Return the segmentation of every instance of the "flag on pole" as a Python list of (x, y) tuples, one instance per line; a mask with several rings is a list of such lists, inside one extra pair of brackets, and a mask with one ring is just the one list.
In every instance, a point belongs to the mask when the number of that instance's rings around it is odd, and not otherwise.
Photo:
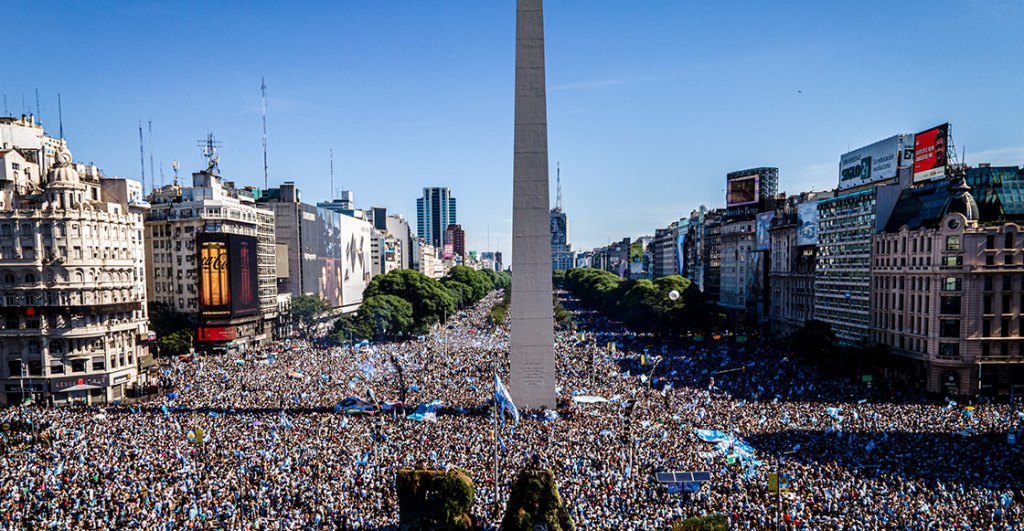
[(519, 413), (507, 389), (503, 384), (499, 376), (495, 373), (495, 397), (497, 402), (501, 409), (502, 423), (504, 427), (504, 415), (506, 408), (510, 410), (515, 423), (518, 424), (519, 417)]

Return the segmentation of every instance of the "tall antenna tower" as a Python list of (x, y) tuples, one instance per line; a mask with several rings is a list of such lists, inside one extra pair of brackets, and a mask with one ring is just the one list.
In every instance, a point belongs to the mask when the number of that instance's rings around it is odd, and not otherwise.
[(269, 189), (268, 180), (267, 148), (267, 128), (266, 124), (267, 102), (267, 97), (265, 79), (261, 77), (262, 107), (262, 116), (263, 134), (262, 138), (263, 148), (264, 170), (265, 189)]
[(9, 110), (8, 109), (7, 96), (5, 93), (3, 96), (4, 116), (10, 116)]
[(555, 210), (561, 213), (562, 209), (562, 190), (560, 182), (560, 162), (556, 162), (556, 203)]
[(173, 159), (172, 164), (172, 169), (174, 174), (174, 178), (173, 182), (174, 186), (178, 186), (179, 182), (178, 176), (178, 172), (180, 167), (179, 161)]
[(334, 180), (333, 157), (333, 148), (330, 148), (330, 189), (331, 201), (333, 201), (335, 197), (334, 186)]
[(212, 132), (207, 135), (206, 139), (197, 141), (197, 146), (202, 148), (202, 155), (207, 159), (208, 163), (207, 171), (211, 173), (217, 173), (219, 169), (219, 155), (217, 152), (217, 148), (222, 147), (222, 142), (216, 140)]
[[(60, 139), (64, 139), (63, 125), (62, 114), (62, 107), (61, 96), (58, 92), (58, 102), (59, 124), (59, 129)], [(5, 98), (5, 111), (6, 109), (6, 96)]]
[(141, 120), (139, 120), (139, 127), (138, 125), (140, 148), (140, 162), (142, 181), (142, 188), (145, 192), (146, 184), (145, 161), (144, 152), (143, 129), (141, 124)]
[(35, 113), (37, 123), (41, 123), (42, 119), (40, 101), (39, 92), (37, 87), (35, 93), (36, 104)]
[(148, 148), (150, 152), (150, 156), (149, 160), (150, 164), (150, 177), (153, 182), (153, 186), (155, 189), (156, 181), (156, 175), (154, 169), (153, 145), (152, 126), (152, 121), (151, 118), (148, 122), (148, 133), (149, 137)]
[(160, 170), (160, 183), (161, 187), (163, 187), (165, 183), (165, 179), (163, 161), (161, 161)]

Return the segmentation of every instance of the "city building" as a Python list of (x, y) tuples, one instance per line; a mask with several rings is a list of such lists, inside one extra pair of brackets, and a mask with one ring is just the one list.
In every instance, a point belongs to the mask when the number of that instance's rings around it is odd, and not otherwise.
[(686, 254), (685, 252), (690, 221), (687, 217), (673, 222), (667, 228), (656, 229), (652, 247), (652, 277), (657, 278), (673, 275), (685, 276)]
[(448, 225), (445, 231), (443, 253), (443, 258), (448, 259), (457, 258), (456, 262), (466, 262), (466, 256), (465, 233), (460, 224), (453, 224)]
[(889, 346), (893, 353), (907, 361), (900, 374), (910, 383), (924, 386), (928, 391), (949, 394), (1019, 395), (1024, 389), (1024, 316), (1021, 312), (1024, 277), (1024, 175), (1018, 167), (983, 167), (953, 170), (952, 178), (926, 182), (903, 190), (884, 231), (874, 236), (871, 340)]
[(720, 248), (720, 288), (719, 303), (722, 307), (742, 313), (746, 312), (749, 289), (749, 278), (752, 270), (751, 255), (754, 246), (755, 224), (754, 219), (732, 219), (722, 223), (719, 230)]
[(556, 206), (550, 210), (550, 223), (552, 258), (552, 267), (554, 271), (571, 269), (575, 264), (575, 253), (567, 238), (567, 217), (562, 208), (562, 197), (560, 181), (560, 169), (556, 178), (557, 185)]
[(778, 185), (778, 168), (760, 167), (728, 173), (726, 177), (726, 208), (718, 233), (720, 245), (719, 305), (728, 309), (741, 321), (761, 316), (764, 302), (764, 263), (762, 250), (755, 249), (756, 219), (760, 213), (774, 210)]
[(198, 348), (217, 350), (232, 350), (271, 342), (278, 305), (277, 250), (273, 210), (257, 208), (252, 191), (234, 187), (234, 183), (221, 179), (212, 134), (203, 153), (208, 157), (208, 167), (192, 174), (192, 187), (180, 187), (176, 174), (173, 183), (155, 190), (150, 195), (151, 209), (145, 221), (147, 264), (146, 289), (148, 301), (163, 304), (175, 312), (195, 317), (198, 323), (195, 336)]
[(64, 139), (51, 138), (31, 116), (19, 118), (0, 118), (0, 326), (0, 402), (19, 405), (28, 399), (57, 404), (77, 402), (100, 403), (121, 400), (148, 383), (147, 376), (153, 362), (149, 355), (142, 219), (147, 206), (141, 199), (141, 184), (123, 179), (107, 179), (96, 166), (75, 163)]
[(869, 339), (871, 323), (871, 261), (873, 236), (884, 229), (901, 191), (911, 185), (912, 159), (904, 154), (910, 135), (898, 135), (843, 155), (840, 160), (839, 183), (835, 196), (818, 200), (818, 239), (815, 269), (815, 319), (828, 323), (841, 342), (848, 344), (863, 343)]
[(769, 329), (772, 334), (779, 336), (788, 336), (804, 326), (806, 321), (814, 318), (814, 292), (817, 233), (817, 199), (831, 194), (804, 193), (797, 196), (791, 196), (775, 210), (768, 232), (769, 246), (769, 288), (770, 292), (768, 316)]
[(438, 257), (437, 250), (434, 246), (420, 239), (418, 247), (419, 254), (418, 257), (418, 271), (426, 276), (436, 279), (441, 279), (446, 274), (447, 270), (444, 261)]
[(418, 237), (434, 247), (443, 251), (445, 242), (444, 237), (445, 230), (449, 225), (458, 223), (457, 218), (456, 199), (451, 196), (450, 188), (438, 187), (425, 187), (423, 191), (423, 197), (417, 199), (417, 233)]

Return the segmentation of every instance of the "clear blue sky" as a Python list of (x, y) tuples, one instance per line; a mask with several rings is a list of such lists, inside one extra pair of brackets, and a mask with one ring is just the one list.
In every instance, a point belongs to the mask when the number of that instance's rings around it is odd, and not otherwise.
[[(269, 89), (269, 160), (271, 184), (296, 180), (307, 203), (329, 198), (329, 149), (335, 149), (335, 187), (354, 190), (357, 206), (383, 205), (414, 220), (415, 201), (423, 186), (450, 186), (457, 199), (469, 249), (485, 249), (489, 226), (492, 246), (510, 252), (515, 8), (513, 1), (177, 2), (64, 2), (4, 0), (5, 58), (1, 89), (12, 115), (35, 106), (34, 89), (40, 90), (43, 124), (56, 134), (57, 92), (62, 94), (66, 136), (76, 159), (98, 163), (108, 174), (139, 179), (138, 121), (153, 120), (154, 155), (169, 182), (171, 159), (181, 160), (185, 176), (203, 165), (196, 142), (211, 130), (223, 143), (221, 173), (241, 184), (262, 185), (260, 78), (265, 75)], [(1024, 60), (1023, 3), (1010, 1), (903, 2), (637, 2), (549, 1), (546, 6), (549, 138), (553, 203), (555, 162), (560, 160), (571, 241), (582, 249), (652, 232), (703, 204), (721, 206), (726, 172), (759, 165), (780, 167), (780, 189), (791, 193), (836, 186), (840, 153), (901, 132), (915, 132), (949, 120), (957, 148), (966, 146), (969, 162), (1024, 163)]]

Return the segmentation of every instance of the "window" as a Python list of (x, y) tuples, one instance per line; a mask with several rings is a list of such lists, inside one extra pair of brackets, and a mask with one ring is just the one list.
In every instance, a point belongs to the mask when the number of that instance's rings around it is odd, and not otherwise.
[(102, 357), (94, 357), (92, 360), (92, 371), (101, 371), (105, 370), (105, 359)]
[(1001, 337), (1009, 337), (1010, 327), (1010, 319), (1005, 318), (1001, 320), (1001, 328), (1000, 333)]
[(993, 289), (993, 277), (991, 276), (985, 276), (983, 282), (983, 290), (986, 291), (992, 291)]
[(957, 251), (961, 249), (960, 242), (960, 236), (956, 235), (952, 235), (946, 237), (946, 250), (953, 251)]
[(982, 337), (991, 337), (991, 319), (984, 319), (982, 323)]
[(993, 313), (993, 299), (992, 295), (984, 295), (983, 298), (983, 314), (989, 314)]
[(947, 256), (943, 257), (943, 265), (950, 267), (957, 267), (962, 266), (963, 262), (963, 257), (960, 255), (956, 255), (952, 256)]
[(1014, 233), (1006, 233), (1005, 238), (1004, 249), (1014, 249)]
[(1012, 254), (1006, 253), (1004, 255), (1004, 264), (1007, 265), (1012, 265), (1014, 262), (1014, 257)]
[(961, 312), (961, 296), (942, 296), (940, 299), (940, 313), (945, 314), (952, 314), (959, 315)]
[[(961, 291), (961, 279), (958, 277), (947, 277), (943, 279), (942, 291)], [(991, 277), (986, 277), (986, 280), (990, 280)]]
[(995, 236), (993, 235), (988, 235), (986, 238), (986, 249), (995, 249)]
[(940, 337), (945, 337), (960, 338), (960, 320), (954, 319), (944, 319), (940, 321)]

